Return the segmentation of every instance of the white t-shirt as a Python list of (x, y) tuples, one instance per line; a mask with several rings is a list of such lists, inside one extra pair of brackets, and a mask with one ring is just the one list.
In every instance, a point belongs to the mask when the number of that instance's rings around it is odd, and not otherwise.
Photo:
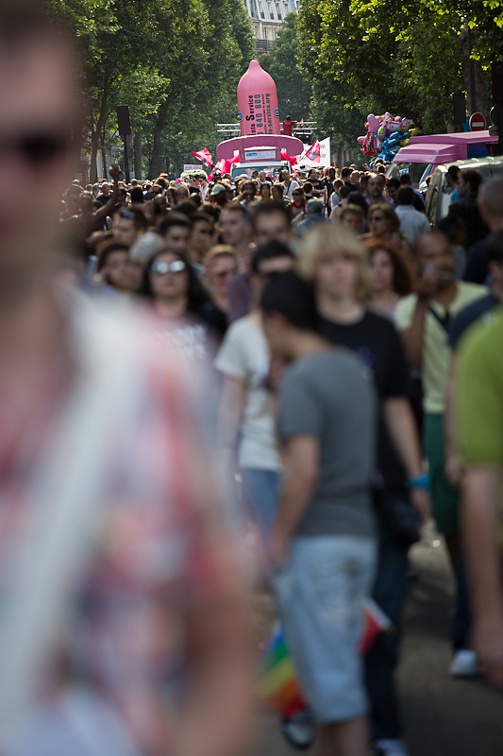
[(292, 194), (295, 189), (299, 187), (299, 185), (297, 181), (292, 179), (288, 187), (284, 183), (284, 197), (290, 200), (292, 199)]
[(270, 355), (265, 337), (254, 321), (252, 317), (245, 317), (235, 322), (227, 332), (215, 362), (215, 367), (224, 375), (243, 382), (246, 386), (247, 392), (241, 427), (241, 437), (239, 449), (239, 463), (241, 467), (278, 471), (281, 467), (276, 441), (275, 422), (271, 407), (270, 394), (265, 385), (270, 366)]

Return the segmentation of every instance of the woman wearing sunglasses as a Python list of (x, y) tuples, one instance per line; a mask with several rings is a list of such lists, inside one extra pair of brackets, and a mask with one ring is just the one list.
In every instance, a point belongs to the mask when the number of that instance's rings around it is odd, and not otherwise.
[(394, 209), (389, 205), (385, 203), (379, 203), (371, 207), (368, 212), (369, 238), (373, 237), (390, 244), (413, 260), (413, 252), (410, 244), (401, 231), (400, 221)]
[(216, 336), (223, 336), (226, 329), (226, 317), (212, 301), (185, 254), (181, 252), (163, 250), (152, 257), (144, 272), (143, 277), (138, 293), (151, 303), (155, 311), (161, 318), (174, 324), (181, 323), (196, 322), (213, 331)]
[(290, 212), (293, 218), (305, 214), (306, 210), (306, 197), (303, 189), (299, 187), (293, 190), (292, 196), (292, 200), (290, 204)]
[(152, 333), (157, 348), (167, 347), (180, 357), (180, 361), (186, 364), (195, 389), (197, 398), (201, 403), (201, 411), (206, 415), (207, 425), (210, 433), (214, 432), (218, 402), (219, 386), (213, 364), (219, 344), (227, 325), (225, 315), (215, 306), (185, 254), (180, 252), (162, 250), (154, 255), (145, 269), (138, 293), (150, 304), (156, 315)]

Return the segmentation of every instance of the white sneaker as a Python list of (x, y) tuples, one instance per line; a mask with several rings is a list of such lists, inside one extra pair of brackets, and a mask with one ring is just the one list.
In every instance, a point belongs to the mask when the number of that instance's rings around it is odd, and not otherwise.
[(382, 739), (374, 742), (374, 747), (376, 756), (408, 756), (408, 752), (405, 744), (402, 740), (394, 739)]
[(281, 725), (281, 729), (284, 736), (292, 747), (298, 750), (307, 750), (313, 744), (316, 734), (316, 725), (312, 716), (309, 710), (304, 710), (288, 718), (284, 718)]
[(478, 672), (478, 666), (476, 654), (473, 650), (465, 649), (456, 652), (449, 667), (449, 674), (454, 677), (461, 678), (471, 678), (477, 676)]

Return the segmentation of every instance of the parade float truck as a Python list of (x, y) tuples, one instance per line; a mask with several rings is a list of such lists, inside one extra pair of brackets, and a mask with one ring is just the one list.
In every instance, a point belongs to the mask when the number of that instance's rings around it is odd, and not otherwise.
[(257, 60), (252, 60), (247, 71), (240, 80), (237, 91), (238, 107), (238, 118), (240, 126), (240, 135), (221, 142), (217, 148), (217, 156), (220, 161), (228, 161), (233, 178), (246, 173), (249, 177), (256, 170), (271, 173), (276, 177), (280, 170), (289, 169), (295, 158), (304, 152), (304, 144), (299, 138), (282, 134), (280, 124), (277, 89), (273, 78), (263, 70)]
[(397, 176), (405, 171), (410, 173), (414, 184), (422, 191), (426, 193), (427, 185), (426, 180), (435, 170), (438, 166), (455, 163), (474, 158), (484, 158), (490, 156), (490, 145), (499, 141), (497, 136), (491, 135), (489, 130), (485, 130), (415, 136), (410, 138), (407, 145), (398, 150), (387, 173), (388, 178)]

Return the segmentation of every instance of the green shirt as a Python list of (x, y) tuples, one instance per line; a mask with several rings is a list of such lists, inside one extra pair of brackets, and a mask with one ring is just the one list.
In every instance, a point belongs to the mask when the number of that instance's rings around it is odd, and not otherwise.
[[(448, 377), (450, 357), (450, 350), (448, 346), (448, 333), (435, 316), (428, 311), (425, 321), (424, 337), (422, 359), (422, 374), (424, 394), (424, 411), (431, 414), (443, 414), (445, 410), (445, 399)], [(435, 301), (431, 305), (441, 320), (445, 318), (447, 311), (452, 319), (458, 312), (471, 303), (487, 294), (487, 288), (464, 282), (458, 282), (456, 297), (447, 309)], [(402, 299), (397, 306), (395, 313), (395, 321), (399, 332), (408, 329), (412, 324), (418, 298), (413, 294)]]
[(470, 331), (462, 342), (458, 358), (457, 371), (456, 398), (459, 447), (464, 460), (468, 466), (481, 465), (503, 465), (503, 308), (499, 307), (495, 318), (488, 322), (481, 322)]

